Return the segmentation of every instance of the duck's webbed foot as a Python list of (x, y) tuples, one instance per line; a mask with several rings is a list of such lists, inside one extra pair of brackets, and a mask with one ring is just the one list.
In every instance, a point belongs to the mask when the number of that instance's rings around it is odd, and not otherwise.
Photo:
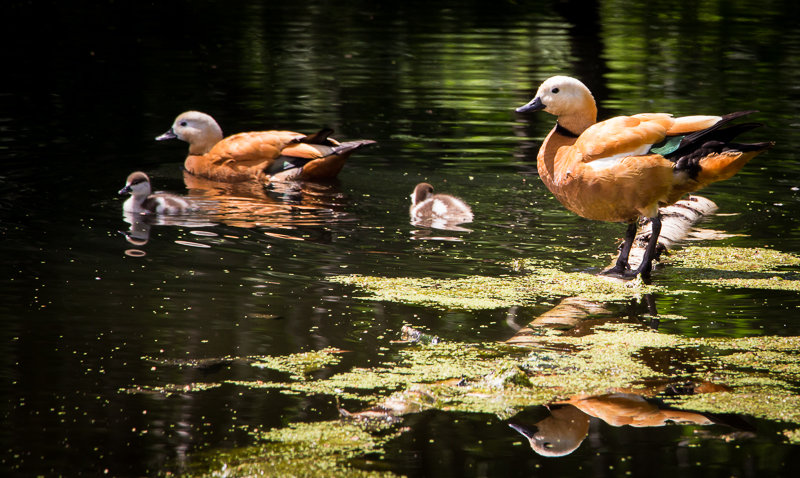
[(637, 230), (637, 222), (631, 222), (628, 226), (623, 244), (621, 245), (619, 254), (616, 262), (614, 266), (600, 273), (604, 275), (624, 277), (630, 277), (630, 267), (628, 259), (630, 252)]

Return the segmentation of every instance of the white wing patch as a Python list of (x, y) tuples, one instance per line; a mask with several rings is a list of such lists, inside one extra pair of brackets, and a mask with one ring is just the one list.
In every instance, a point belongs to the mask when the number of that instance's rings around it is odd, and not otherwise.
[(586, 163), (586, 166), (596, 171), (608, 169), (617, 165), (619, 161), (627, 157), (632, 156), (644, 155), (649, 151), (653, 144), (645, 144), (634, 150), (617, 154), (612, 156), (595, 159)]

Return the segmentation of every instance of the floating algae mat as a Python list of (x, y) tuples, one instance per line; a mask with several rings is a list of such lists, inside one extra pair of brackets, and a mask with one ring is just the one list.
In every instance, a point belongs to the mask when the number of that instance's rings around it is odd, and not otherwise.
[(322, 350), (293, 354), (286, 356), (266, 356), (250, 357), (253, 366), (263, 368), (267, 368), (291, 374), (293, 379), (298, 380), (305, 378), (312, 373), (327, 367), (339, 364), (341, 350), (327, 348)]
[(389, 477), (397, 475), (386, 472), (361, 470), (346, 465), (348, 461), (369, 454), (382, 455), (381, 446), (392, 436), (376, 437), (355, 424), (338, 422), (295, 423), (284, 428), (264, 432), (250, 431), (251, 435), (264, 442), (263, 445), (197, 455), (189, 468), (187, 476), (215, 476), (236, 477), (269, 476), (370, 477)]
[[(698, 338), (656, 332), (637, 323), (598, 325), (590, 335), (575, 337), (544, 330), (523, 348), (505, 344), (444, 342), (436, 344), (397, 345), (382, 364), (340, 370), (339, 351), (332, 349), (280, 357), (247, 357), (252, 366), (287, 373), (285, 381), (228, 381), (230, 385), (304, 396), (321, 395), (350, 401), (350, 409), (341, 411), (343, 418), (312, 423), (293, 423), (268, 431), (246, 430), (260, 443), (255, 446), (193, 457), (192, 474), (236, 476), (312, 474), (316, 476), (393, 476), (382, 461), (387, 443), (404, 432), (403, 416), (427, 410), (491, 415), (505, 421), (526, 408), (575, 399), (625, 392), (659, 399), (676, 409), (702, 413), (743, 415), (773, 421), (786, 442), (800, 443), (800, 337)], [(635, 282), (624, 284), (582, 273), (568, 273), (523, 260), (512, 265), (508, 276), (450, 279), (338, 276), (333, 280), (365, 289), (369, 300), (388, 300), (443, 308), (488, 309), (576, 295), (600, 303), (630, 298), (649, 293), (670, 294), (686, 293)], [(667, 261), (688, 282), (724, 287), (766, 288), (765, 283), (786, 283), (788, 290), (797, 290), (799, 257), (765, 249), (689, 248), (672, 253)], [(664, 392), (673, 385), (682, 388), (689, 384), (695, 392), (677, 396)], [(332, 373), (325, 379), (315, 379), (310, 372), (326, 367)], [(676, 364), (670, 357), (682, 357)]]
[(658, 291), (659, 287), (645, 285), (637, 280), (625, 283), (613, 281), (587, 273), (577, 272), (569, 273), (546, 267), (539, 268), (525, 261), (519, 261), (514, 266), (523, 273), (498, 277), (474, 276), (456, 279), (408, 278), (387, 278), (357, 275), (337, 276), (330, 279), (335, 282), (354, 285), (369, 292), (367, 299), (392, 301), (431, 306), (474, 310), (501, 308), (516, 305), (532, 305), (538, 301), (568, 296), (580, 296), (590, 300), (602, 302), (619, 301)]
[[(517, 274), (497, 277), (477, 276), (455, 279), (384, 277), (356, 275), (334, 276), (331, 281), (357, 286), (367, 292), (364, 299), (390, 301), (437, 307), (474, 310), (502, 308), (517, 305), (532, 305), (538, 301), (564, 297), (578, 297), (597, 302), (610, 302), (624, 300), (650, 293), (671, 294), (684, 294), (686, 290), (672, 290), (656, 285), (645, 285), (639, 281), (621, 282), (582, 272), (564, 272), (538, 262), (522, 260), (509, 265)], [(725, 287), (800, 291), (800, 282), (797, 269), (800, 264), (800, 256), (759, 248), (709, 247), (689, 247), (671, 253), (668, 260), (690, 282)]]
[[(800, 337), (757, 337), (737, 339), (691, 338), (657, 332), (636, 324), (613, 324), (596, 328), (595, 333), (580, 337), (549, 335), (536, 347), (515, 347), (492, 343), (477, 344), (447, 343), (401, 347), (385, 362), (369, 368), (353, 368), (320, 380), (310, 380), (306, 374), (294, 374), (288, 382), (227, 382), (239, 386), (257, 389), (264, 387), (305, 395), (324, 395), (355, 400), (363, 405), (343, 412), (344, 418), (313, 423), (294, 423), (270, 431), (246, 430), (261, 444), (237, 450), (194, 457), (197, 474), (223, 472), (227, 476), (290, 474), (306, 468), (318, 476), (394, 476), (384, 472), (381, 461), (386, 443), (403, 432), (403, 415), (429, 410), (489, 414), (505, 420), (526, 408), (580, 397), (595, 396), (622, 391), (648, 397), (658, 396), (675, 408), (700, 412), (747, 415), (778, 422), (785, 440), (797, 442), (800, 424)], [(679, 373), (658, 371), (647, 358), (659, 354), (680, 354), (691, 366)], [(710, 384), (712, 392), (673, 396), (661, 395), (668, 384)], [(309, 358), (296, 354), (288, 359), (302, 363)], [(276, 369), (285, 370), (286, 363), (274, 363)], [(266, 362), (254, 362), (253, 366), (264, 367)]]
[(800, 265), (800, 256), (762, 248), (713, 247), (690, 247), (670, 255), (668, 262), (691, 282), (717, 287), (751, 289), (762, 289), (800, 291), (800, 275), (797, 270)]

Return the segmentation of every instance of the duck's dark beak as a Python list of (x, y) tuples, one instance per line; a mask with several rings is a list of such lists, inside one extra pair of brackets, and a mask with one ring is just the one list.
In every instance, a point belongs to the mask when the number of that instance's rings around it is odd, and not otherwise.
[(126, 186), (119, 190), (118, 194), (121, 195), (128, 194), (131, 192), (131, 188), (130, 185), (126, 185)]
[(510, 423), (508, 425), (515, 430), (530, 440), (533, 436), (537, 433), (538, 429), (536, 426), (529, 426), (520, 424)]
[(546, 106), (539, 97), (535, 97), (535, 98), (525, 105), (519, 107), (514, 110), (518, 113), (522, 113), (543, 110)]
[(155, 138), (155, 140), (159, 141), (171, 139), (175, 139), (178, 137), (177, 136), (171, 128), (170, 130), (169, 130), (163, 134)]

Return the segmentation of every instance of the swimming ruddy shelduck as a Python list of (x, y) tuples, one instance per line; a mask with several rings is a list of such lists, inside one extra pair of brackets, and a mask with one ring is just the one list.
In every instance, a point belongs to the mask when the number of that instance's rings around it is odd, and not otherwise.
[(352, 152), (375, 141), (367, 140), (340, 143), (328, 137), (334, 130), (324, 129), (310, 136), (290, 131), (265, 131), (240, 133), (224, 138), (221, 128), (211, 116), (197, 111), (187, 111), (177, 116), (170, 130), (156, 138), (156, 140), (179, 139), (189, 143), (189, 153), (183, 165), (189, 173), (212, 180), (226, 182), (284, 180), (319, 180), (335, 178)]
[(151, 186), (149, 178), (145, 173), (138, 171), (130, 174), (126, 181), (126, 185), (119, 191), (119, 195), (128, 194), (132, 195), (123, 203), (123, 211), (131, 213), (145, 213), (178, 214), (183, 213), (190, 209), (190, 205), (188, 201), (182, 197), (167, 193), (160, 192), (156, 193), (151, 193)]
[[(548, 78), (540, 87), (533, 100), (515, 111), (520, 112), (543, 110), (557, 116), (556, 125), (544, 140), (537, 157), (537, 168), (542, 181), (561, 203), (570, 210), (588, 219), (629, 223), (624, 242), (615, 265), (604, 273), (628, 276), (648, 276), (651, 270), (661, 226), (658, 208), (678, 201), (683, 195), (734, 175), (753, 157), (772, 146), (771, 142), (745, 144), (732, 142), (735, 136), (761, 125), (756, 122), (723, 127), (731, 121), (753, 111), (733, 113), (723, 116), (699, 116), (675, 117), (661, 113), (648, 113), (617, 117), (596, 123), (597, 110), (594, 98), (588, 88), (578, 80), (563, 75)], [(641, 264), (635, 272), (630, 270), (628, 255), (636, 232), (638, 217), (648, 217), (652, 222), (652, 232)]]
[(452, 224), (468, 222), (473, 221), (473, 214), (470, 207), (463, 201), (456, 197), (446, 194), (433, 194), (433, 186), (427, 183), (418, 183), (410, 197), (412, 204), (410, 208), (410, 213), (412, 221), (421, 221), (426, 220), (441, 221)]

